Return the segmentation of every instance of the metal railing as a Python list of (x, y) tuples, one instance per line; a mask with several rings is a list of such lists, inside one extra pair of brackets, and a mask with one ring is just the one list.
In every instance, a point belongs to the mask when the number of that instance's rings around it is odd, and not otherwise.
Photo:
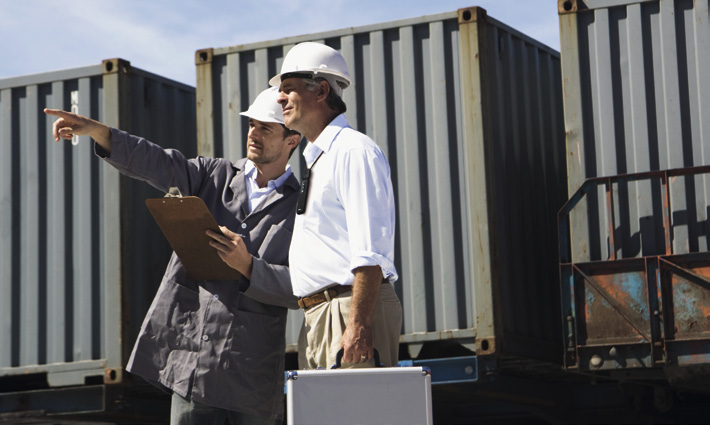
[(696, 166), (683, 168), (626, 174), (604, 177), (588, 178), (568, 201), (563, 205), (558, 214), (559, 247), (560, 263), (570, 263), (572, 257), (569, 215), (584, 197), (600, 186), (605, 186), (606, 196), (606, 209), (609, 235), (609, 260), (616, 260), (615, 234), (616, 222), (614, 213), (615, 207), (613, 193), (613, 185), (652, 179), (660, 179), (662, 187), (663, 211), (663, 223), (665, 238), (665, 245), (666, 255), (673, 255), (672, 240), (671, 203), (671, 192), (669, 182), (672, 177), (705, 174), (710, 174), (710, 166)]
[[(610, 369), (707, 363), (710, 354), (698, 346), (710, 340), (710, 324), (698, 310), (698, 303), (703, 313), (705, 304), (710, 305), (710, 280), (706, 275), (710, 257), (709, 252), (674, 253), (671, 195), (671, 182), (674, 177), (710, 174), (710, 166), (697, 166), (670, 170), (645, 172), (587, 179), (558, 212), (560, 271), (563, 319), (565, 323), (565, 367), (583, 370)], [(631, 258), (619, 258), (617, 250), (614, 188), (627, 183), (654, 179), (660, 181), (665, 253), (658, 245), (658, 254)], [(570, 214), (588, 194), (597, 192), (602, 185), (605, 189), (605, 210), (608, 227), (608, 258), (600, 261), (576, 262), (572, 260), (572, 235)]]

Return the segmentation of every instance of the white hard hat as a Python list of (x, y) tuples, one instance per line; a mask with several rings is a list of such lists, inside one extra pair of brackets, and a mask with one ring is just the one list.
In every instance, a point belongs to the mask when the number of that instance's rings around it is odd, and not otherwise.
[(312, 42), (303, 42), (293, 47), (286, 55), (279, 74), (270, 79), (269, 83), (273, 86), (279, 86), (283, 76), (287, 76), (286, 74), (307, 74), (302, 77), (309, 78), (308, 73), (313, 77), (321, 77), (326, 79), (337, 94), (342, 97), (342, 90), (351, 84), (351, 80), (346, 62), (342, 55), (336, 50), (323, 44)]
[(264, 122), (271, 122), (284, 124), (284, 118), (281, 105), (278, 103), (279, 91), (277, 87), (270, 87), (260, 93), (249, 107), (247, 111), (241, 112), (240, 115)]

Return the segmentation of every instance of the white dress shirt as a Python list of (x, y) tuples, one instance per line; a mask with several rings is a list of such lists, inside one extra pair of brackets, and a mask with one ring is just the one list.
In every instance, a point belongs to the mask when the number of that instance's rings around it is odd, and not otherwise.
[[(310, 295), (334, 284), (351, 285), (354, 279), (353, 270), (363, 266), (380, 266), (384, 277), (393, 283), (398, 278), (394, 263), (395, 206), (389, 164), (382, 151), (369, 137), (351, 128), (344, 115), (339, 115), (328, 125), (314, 142), (310, 142), (303, 153), (308, 167), (312, 166), (306, 212), (296, 217), (289, 255), (290, 271), (294, 294), (299, 297)], [(312, 165), (321, 152), (322, 156)]]
[(251, 213), (263, 200), (267, 198), (269, 194), (284, 183), (292, 173), (290, 165), (286, 164), (285, 172), (275, 180), (269, 180), (266, 186), (261, 189), (256, 181), (257, 174), (257, 170), (255, 165), (252, 161), (247, 159), (244, 169), (249, 203), (249, 213)]

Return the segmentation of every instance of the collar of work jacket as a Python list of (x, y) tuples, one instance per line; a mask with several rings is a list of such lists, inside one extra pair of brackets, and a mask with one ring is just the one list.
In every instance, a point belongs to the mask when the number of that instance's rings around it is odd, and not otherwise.
[(248, 160), (245, 157), (233, 163), (237, 171), (229, 184), (230, 189), (236, 194), (235, 201), (239, 206), (236, 212), (236, 218), (241, 221), (251, 214), (256, 214), (266, 209), (284, 196), (286, 190), (290, 190), (299, 191), (299, 186), (298, 181), (292, 173), (285, 181), (282, 185), (276, 187), (251, 213), (249, 212), (248, 197), (246, 178), (244, 171)]

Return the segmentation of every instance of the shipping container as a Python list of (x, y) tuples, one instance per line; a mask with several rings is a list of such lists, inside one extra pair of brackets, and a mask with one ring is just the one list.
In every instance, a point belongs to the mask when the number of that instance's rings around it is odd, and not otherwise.
[(707, 0), (643, 0), (587, 1), (559, 0), (569, 202), (560, 213), (560, 259), (566, 368), (586, 372), (639, 371), (639, 376), (709, 393), (710, 357), (710, 245), (710, 198), (708, 166), (710, 162), (708, 127), (710, 120), (710, 30)]
[[(145, 198), (165, 195), (149, 185), (120, 175), (116, 170), (96, 157), (88, 135), (55, 144), (52, 134), (53, 117), (43, 114), (44, 107), (70, 110), (194, 156), (196, 152), (195, 88), (137, 69), (123, 59), (109, 59), (98, 65), (0, 80), (0, 208), (0, 318), (0, 414), (19, 411), (61, 413), (119, 411), (139, 415), (143, 404), (146, 422), (160, 407), (151, 403), (150, 390), (135, 384), (127, 394), (120, 384), (133, 384), (124, 368), (144, 316), (155, 293), (172, 250), (144, 205)], [(143, 392), (140, 398), (130, 398), (131, 391)]]
[[(394, 285), (405, 309), (401, 343), (412, 357), (437, 356), (463, 348), (478, 355), (561, 361), (561, 333), (557, 268), (556, 213), (566, 199), (566, 181), (560, 61), (559, 53), (487, 15), (485, 9), (474, 7), (442, 14), (243, 45), (196, 51), (198, 153), (235, 159), (244, 155), (248, 120), (239, 115), (278, 72), (285, 55), (295, 44), (306, 41), (322, 42), (343, 53), (354, 82), (344, 93), (349, 123), (375, 140), (389, 158), (396, 195), (396, 264), (400, 278)], [(289, 351), (295, 351), (302, 313), (290, 312), (287, 342)], [(297, 177), (304, 167), (300, 154), (290, 160)]]
[[(710, 30), (707, 0), (559, 0), (562, 69), (564, 85), (564, 107), (567, 153), (568, 193), (571, 197), (587, 178), (672, 169), (710, 164), (710, 85), (706, 82), (710, 71)], [(640, 181), (617, 188), (622, 196), (616, 205), (617, 223), (615, 253), (610, 253), (604, 230), (609, 224), (605, 219), (603, 187), (588, 196), (572, 217), (573, 260), (577, 261), (602, 260), (612, 256), (628, 258), (665, 253), (660, 199), (642, 196), (643, 193), (658, 193), (658, 182)], [(706, 175), (697, 182), (690, 178), (681, 178), (671, 200), (672, 213), (675, 219), (672, 224), (674, 252), (678, 254), (710, 250), (707, 226), (709, 193)]]

